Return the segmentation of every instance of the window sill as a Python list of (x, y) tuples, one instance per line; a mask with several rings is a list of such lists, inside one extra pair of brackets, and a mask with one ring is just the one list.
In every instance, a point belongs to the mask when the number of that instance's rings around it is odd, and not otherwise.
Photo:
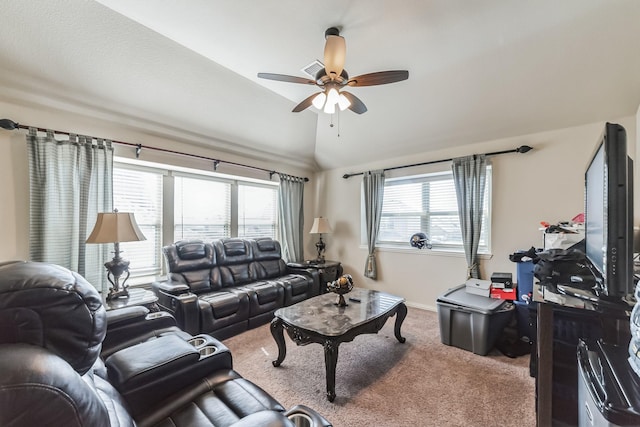
[[(450, 250), (450, 251), (434, 249), (429, 249), (405, 248), (386, 245), (375, 246), (378, 252), (401, 253), (408, 254), (412, 254), (432, 256), (441, 256), (448, 257), (465, 258), (465, 253), (462, 251), (456, 251)], [(493, 259), (493, 254), (489, 253), (481, 253), (477, 256), (483, 260)], [(369, 249), (366, 245), (360, 245), (360, 249), (367, 250)]]

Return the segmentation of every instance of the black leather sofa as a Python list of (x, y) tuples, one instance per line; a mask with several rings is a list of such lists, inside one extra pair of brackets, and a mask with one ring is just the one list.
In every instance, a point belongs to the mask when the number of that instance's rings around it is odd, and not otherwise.
[(167, 282), (155, 282), (152, 286), (159, 299), (158, 304), (175, 316), (179, 326), (191, 334), (204, 333), (210, 334), (219, 339), (224, 339), (268, 322), (272, 320), (274, 311), (281, 307), (290, 305), (319, 294), (320, 290), (319, 276), (317, 270), (289, 267), (281, 257), (281, 247), (278, 241), (268, 238), (246, 239), (229, 238), (206, 242), (195, 240), (180, 241), (163, 248), (168, 274)]
[(330, 427), (329, 422), (308, 407), (297, 406), (287, 411), (271, 396), (233, 370), (231, 353), (222, 343), (207, 335), (192, 336), (177, 328), (173, 317), (167, 313), (150, 313), (142, 306), (106, 312), (98, 292), (80, 276), (61, 267), (49, 264), (26, 262), (0, 263), (0, 425), (13, 427), (52, 426), (131, 427), (135, 426), (182, 427), (295, 427), (301, 419), (315, 427)]

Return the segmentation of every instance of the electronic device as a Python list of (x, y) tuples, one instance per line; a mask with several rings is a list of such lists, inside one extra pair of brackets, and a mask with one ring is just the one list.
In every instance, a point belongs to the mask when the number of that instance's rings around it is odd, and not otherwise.
[(606, 123), (605, 129), (595, 152), (585, 173), (585, 239), (587, 263), (596, 280), (595, 290), (599, 297), (617, 299), (624, 297), (633, 292), (633, 161), (627, 156), (626, 130), (619, 124)]

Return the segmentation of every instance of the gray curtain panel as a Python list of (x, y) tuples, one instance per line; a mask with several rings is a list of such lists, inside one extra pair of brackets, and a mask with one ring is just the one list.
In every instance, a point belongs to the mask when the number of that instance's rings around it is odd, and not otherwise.
[(377, 171), (368, 171), (363, 174), (363, 187), (365, 211), (366, 230), (368, 246), (368, 254), (365, 266), (364, 276), (376, 280), (377, 278), (377, 269), (375, 253), (375, 247), (379, 230), (383, 202), (385, 178), (383, 170)]
[(99, 212), (112, 212), (112, 191), (113, 149), (110, 141), (94, 140), (90, 137), (70, 135), (68, 140), (55, 140), (53, 131), (48, 131), (46, 136), (38, 136), (36, 129), (30, 129), (27, 137), (30, 185), (30, 257), (32, 261), (46, 262), (60, 265), (81, 274), (101, 292), (107, 292), (108, 286), (103, 263), (111, 258), (109, 245), (88, 245), (84, 242), (92, 230)]
[(484, 197), (486, 181), (486, 159), (484, 155), (475, 155), (453, 159), (452, 168), (458, 204), (458, 209), (464, 249), (468, 266), (467, 278), (480, 278), (478, 259), (477, 255), (481, 231)]
[(283, 259), (288, 262), (300, 262), (304, 260), (303, 245), (303, 234), (304, 218), (303, 209), (304, 179), (279, 173), (280, 183), (278, 198), (279, 232)]

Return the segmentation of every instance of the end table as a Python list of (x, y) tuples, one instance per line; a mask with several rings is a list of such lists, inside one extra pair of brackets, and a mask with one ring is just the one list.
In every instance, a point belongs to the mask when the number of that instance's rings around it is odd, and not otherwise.
[(104, 301), (105, 308), (107, 311), (131, 306), (145, 306), (151, 311), (159, 311), (159, 307), (157, 305), (158, 298), (153, 291), (137, 287), (136, 288), (130, 287), (128, 288), (129, 294), (129, 298), (116, 298)]
[(326, 260), (322, 262), (314, 260), (307, 260), (301, 263), (289, 263), (290, 266), (298, 268), (308, 268), (315, 269), (318, 271), (320, 278), (320, 293), (327, 293), (326, 284), (336, 280), (343, 274), (343, 267), (339, 261)]

